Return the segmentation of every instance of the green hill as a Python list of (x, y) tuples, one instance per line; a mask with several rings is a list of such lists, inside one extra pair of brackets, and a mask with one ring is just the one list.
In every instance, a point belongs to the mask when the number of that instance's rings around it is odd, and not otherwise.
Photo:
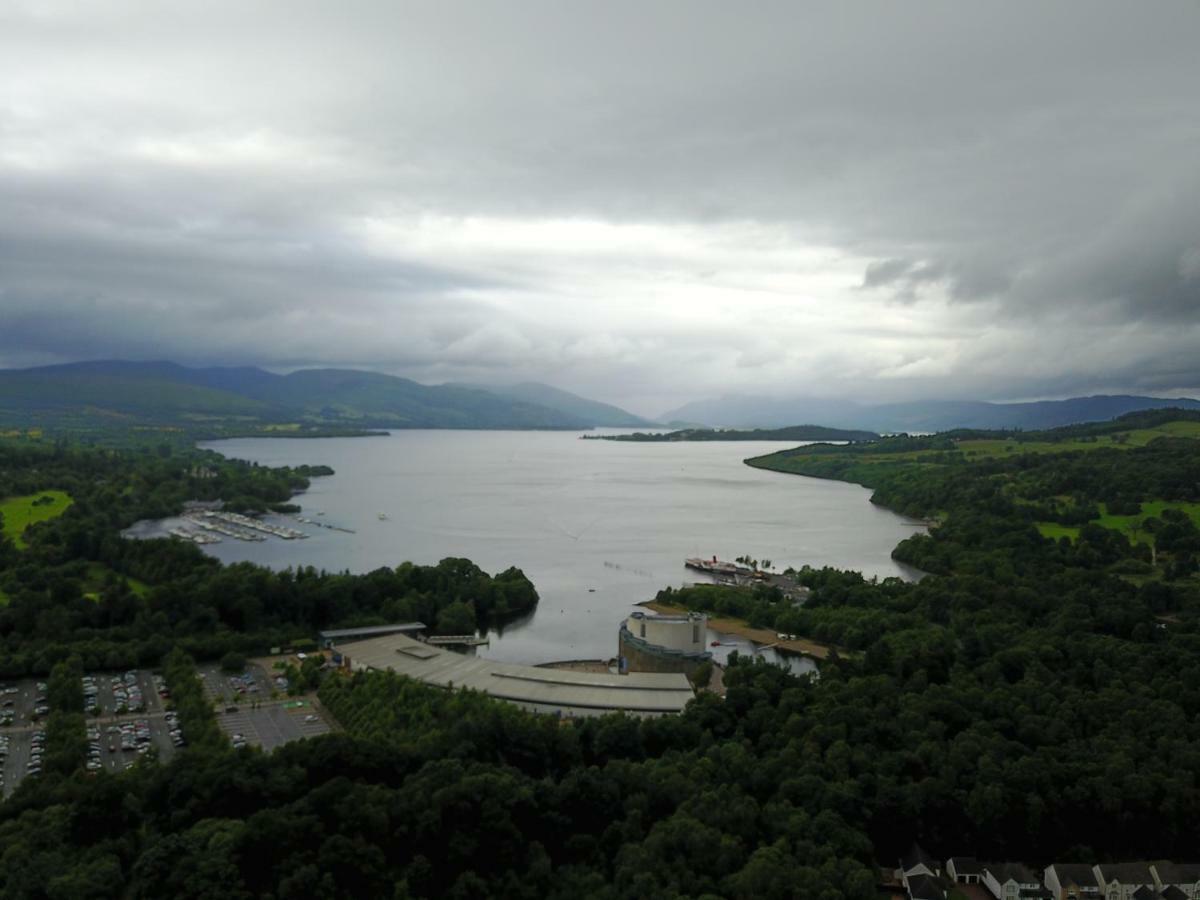
[(589, 399), (542, 383), (528, 382), (509, 386), (499, 387), (479, 385), (462, 385), (484, 390), (499, 396), (554, 409), (598, 427), (638, 427), (653, 426), (653, 422), (635, 415), (619, 407)]
[(305, 433), (350, 429), (393, 428), (528, 429), (582, 429), (593, 423), (544, 405), (462, 386), (430, 386), (385, 374), (352, 370), (314, 369), (279, 375), (255, 368), (190, 368), (167, 362), (100, 361), (18, 370), (0, 370), (0, 429), (42, 428), (54, 431), (83, 431), (130, 426), (182, 430), (197, 436), (220, 436), (232, 433)]

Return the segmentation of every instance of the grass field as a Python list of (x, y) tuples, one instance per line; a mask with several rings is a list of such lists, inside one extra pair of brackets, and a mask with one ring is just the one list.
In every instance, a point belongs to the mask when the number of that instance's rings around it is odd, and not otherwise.
[[(0, 502), (0, 513), (3, 517), (3, 531), (19, 549), (24, 549), (26, 545), (22, 537), (26, 529), (32, 525), (58, 517), (72, 504), (73, 500), (68, 493), (61, 491), (46, 491), (25, 496), (8, 498)], [(39, 503), (37, 501), (49, 497), (51, 502)]]
[[(88, 565), (84, 596), (94, 601), (98, 601), (105, 582), (110, 577), (117, 574), (101, 563), (93, 562)], [(139, 598), (144, 598), (148, 593), (150, 589), (146, 583), (132, 577), (116, 575), (120, 578), (124, 578), (132, 593)]]
[[(1129, 449), (1145, 446), (1155, 439), (1165, 437), (1183, 437), (1200, 439), (1200, 422), (1176, 421), (1152, 428), (1134, 430), (1087, 439), (1055, 441), (1021, 441), (1005, 438), (962, 440), (955, 443), (956, 450), (968, 461), (1025, 454), (1044, 454), (1082, 451), (1087, 452), (1105, 449)], [(875, 465), (902, 462), (936, 466), (949, 450), (918, 450), (903, 452), (868, 452), (852, 455), (855, 465)], [(789, 457), (772, 455), (763, 458), (772, 461), (763, 467), (779, 471), (797, 471), (803, 468), (802, 460), (810, 458), (827, 461), (835, 456), (797, 453)], [(788, 466), (788, 458), (797, 461)]]
[[(1121, 531), (1134, 543), (1141, 543), (1151, 546), (1155, 543), (1153, 534), (1144, 530), (1143, 525), (1146, 519), (1152, 517), (1160, 517), (1164, 509), (1174, 509), (1186, 512), (1195, 524), (1200, 528), (1200, 503), (1157, 501), (1142, 503), (1140, 513), (1132, 516), (1110, 515), (1102, 503), (1101, 508), (1101, 516), (1093, 521), (1103, 527)], [(1050, 522), (1037, 522), (1037, 528), (1044, 537), (1056, 539), (1065, 536), (1073, 541), (1078, 538), (1080, 528)]]
[(1051, 522), (1037, 522), (1036, 527), (1043, 537), (1050, 538), (1056, 540), (1062, 537), (1066, 537), (1073, 541), (1077, 539), (1079, 535), (1080, 527), (1067, 526)]

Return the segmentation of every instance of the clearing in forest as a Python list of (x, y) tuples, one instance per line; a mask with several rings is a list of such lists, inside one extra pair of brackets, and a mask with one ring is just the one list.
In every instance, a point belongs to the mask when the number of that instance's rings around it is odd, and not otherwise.
[(19, 549), (24, 549), (26, 545), (23, 539), (24, 532), (32, 525), (58, 517), (73, 503), (73, 498), (65, 491), (50, 490), (24, 496), (8, 498), (0, 501), (0, 514), (3, 518), (3, 531)]

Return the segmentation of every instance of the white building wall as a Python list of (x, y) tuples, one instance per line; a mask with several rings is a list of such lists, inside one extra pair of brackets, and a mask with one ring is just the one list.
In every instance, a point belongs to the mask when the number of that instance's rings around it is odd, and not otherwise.
[(687, 652), (705, 652), (707, 627), (707, 617), (703, 615), (692, 616), (685, 619), (681, 617), (661, 617), (635, 614), (626, 619), (626, 626), (631, 634), (653, 644), (676, 650)]

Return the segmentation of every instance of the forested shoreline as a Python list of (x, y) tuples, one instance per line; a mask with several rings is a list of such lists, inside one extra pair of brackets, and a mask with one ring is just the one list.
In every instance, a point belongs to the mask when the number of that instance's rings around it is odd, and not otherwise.
[[(765, 664), (735, 659), (726, 675), (727, 697), (700, 696), (681, 716), (648, 721), (616, 715), (564, 725), (473, 694), (447, 694), (382, 673), (328, 678), (319, 692), (346, 732), (291, 744), (273, 752), (193, 745), (167, 764), (139, 765), (120, 775), (53, 772), (26, 782), (0, 809), (0, 889), (12, 897), (468, 897), (874, 897), (878, 863), (889, 866), (915, 838), (934, 854), (1027, 861), (1189, 858), (1200, 843), (1200, 581), (1193, 504), (1200, 503), (1200, 443), (1186, 435), (1195, 418), (1167, 413), (1059, 434), (935, 436), (785, 453), (790, 470), (860, 481), (875, 489), (875, 501), (939, 523), (898, 546), (895, 556), (934, 574), (916, 584), (821, 568), (793, 573), (811, 592), (801, 608), (768, 590), (712, 593), (697, 603), (855, 651), (830, 657), (816, 677), (797, 677)], [(465, 585), (492, 584), (507, 605), (533, 588), (516, 572), (487, 581), (466, 560), (355, 576), (269, 573), (251, 566), (220, 567), (190, 546), (119, 541), (114, 532), (126, 518), (186, 492), (148, 455), (138, 482), (124, 482), (117, 458), (64, 451), (58, 463), (0, 456), (0, 497), (58, 487), (76, 498), (67, 513), (30, 529), (24, 551), (0, 540), (0, 588), (11, 598), (0, 614), (4, 659), (15, 653), (30, 672), (98, 649), (211, 651), (347, 617), (400, 611), (388, 602), (440, 603)], [(101, 563), (114, 573), (97, 602), (75, 595), (71, 565)], [(250, 472), (227, 476), (246, 496), (271, 501)], [(290, 475), (270, 474), (262, 483), (292, 486)], [(145, 580), (150, 594), (135, 595), (129, 579)], [(672, 602), (687, 602), (701, 593), (673, 592)], [(1050, 525), (1079, 531), (1047, 537)]]

